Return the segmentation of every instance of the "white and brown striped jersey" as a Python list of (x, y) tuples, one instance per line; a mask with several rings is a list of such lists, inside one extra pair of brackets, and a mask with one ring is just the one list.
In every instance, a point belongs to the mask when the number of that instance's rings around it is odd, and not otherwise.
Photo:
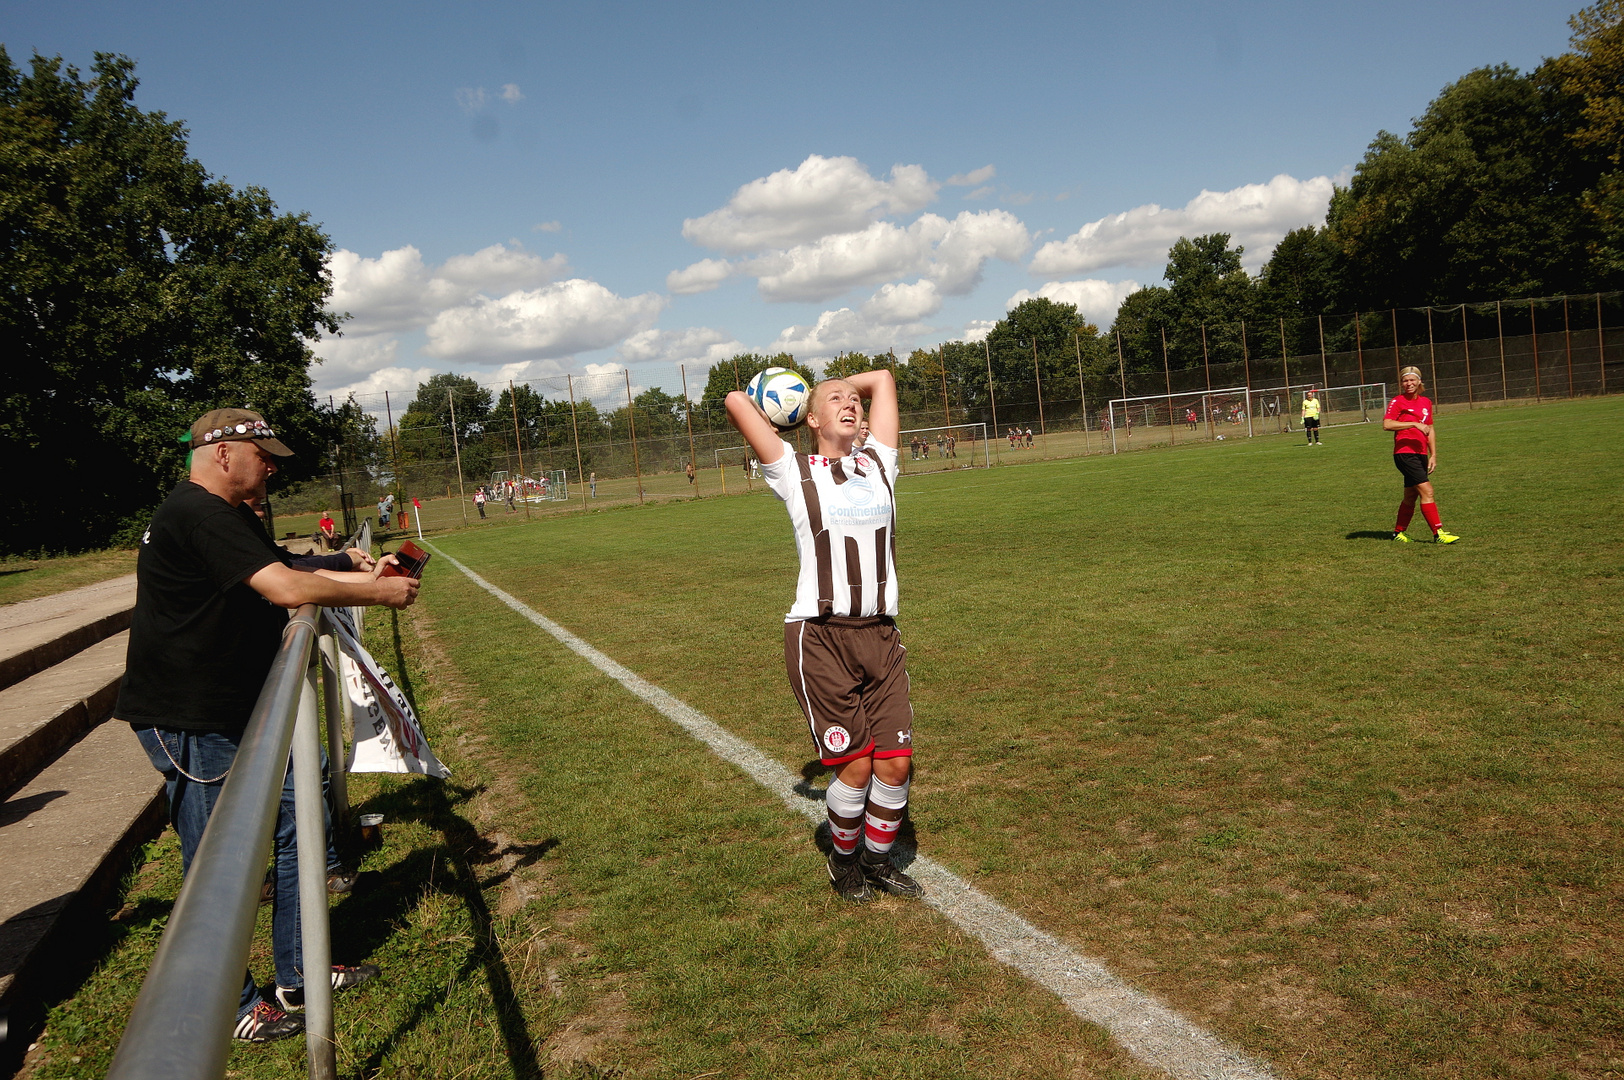
[(787, 504), (800, 562), (795, 601), (786, 622), (832, 615), (859, 617), (898, 614), (898, 588), (895, 564), (895, 482), (898, 472), (898, 451), (870, 438), (864, 448), (840, 459), (798, 453), (786, 442), (779, 460), (763, 467), (767, 485)]

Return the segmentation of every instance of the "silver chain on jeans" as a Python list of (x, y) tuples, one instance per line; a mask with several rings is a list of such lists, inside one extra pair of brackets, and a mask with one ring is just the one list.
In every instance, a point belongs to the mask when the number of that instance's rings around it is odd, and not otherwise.
[(230, 765), (219, 777), (211, 779), (200, 778), (192, 775), (184, 769), (169, 751), (158, 729), (152, 728), (153, 732), (156, 737), (162, 750), (171, 763), (180, 774), (195, 783), (208, 784), (218, 783), (227, 777), (231, 769)]

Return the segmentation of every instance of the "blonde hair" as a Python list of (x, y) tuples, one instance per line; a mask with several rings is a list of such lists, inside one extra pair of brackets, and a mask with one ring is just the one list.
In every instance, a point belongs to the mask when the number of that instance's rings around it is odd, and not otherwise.
[(1417, 379), (1421, 381), (1423, 388), (1425, 387), (1424, 379), (1419, 368), (1414, 366), (1408, 366), (1401, 369), (1400, 374), (1401, 381), (1405, 375), (1414, 374)]

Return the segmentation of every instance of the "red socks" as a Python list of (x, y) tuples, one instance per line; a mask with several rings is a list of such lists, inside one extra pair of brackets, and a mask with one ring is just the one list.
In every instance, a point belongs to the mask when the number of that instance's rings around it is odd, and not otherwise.
[(1401, 504), (1397, 516), (1394, 528), (1394, 533), (1402, 533), (1409, 525), (1413, 515), (1414, 508), (1414, 504)]
[(1422, 514), (1435, 534), (1441, 529), (1441, 518), (1436, 503), (1422, 503), (1420, 507)]

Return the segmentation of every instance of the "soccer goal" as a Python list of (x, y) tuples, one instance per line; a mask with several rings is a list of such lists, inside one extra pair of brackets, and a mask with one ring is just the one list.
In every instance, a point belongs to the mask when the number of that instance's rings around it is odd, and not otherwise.
[(900, 434), (899, 458), (904, 471), (939, 471), (957, 468), (977, 468), (990, 467), (990, 447), (987, 437), (987, 424), (980, 422), (904, 430)]
[(1309, 383), (1273, 386), (1234, 387), (1110, 400), (1100, 425), (1111, 437), (1113, 454), (1131, 446), (1246, 437), (1298, 429), (1302, 399), (1311, 391), (1322, 401), (1321, 428), (1369, 422), (1383, 414), (1388, 399), (1385, 382), (1325, 388)]
[(1289, 391), (1289, 414), (1294, 418), (1300, 417), (1301, 404), (1304, 397), (1310, 391), (1314, 392), (1321, 402), (1321, 428), (1366, 423), (1381, 420), (1389, 400), (1387, 384), (1382, 382), (1335, 387), (1322, 388), (1312, 384), (1290, 386)]

